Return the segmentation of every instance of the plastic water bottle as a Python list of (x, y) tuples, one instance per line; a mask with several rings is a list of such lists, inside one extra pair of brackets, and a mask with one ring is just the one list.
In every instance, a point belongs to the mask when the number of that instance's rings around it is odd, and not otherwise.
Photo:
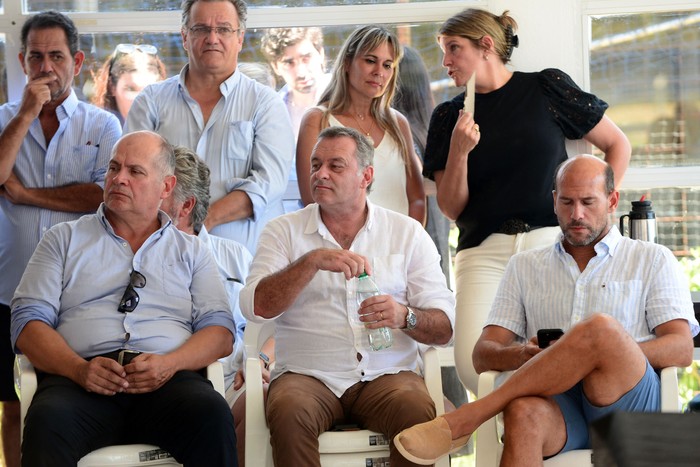
[[(368, 333), (368, 340), (371, 351), (377, 351), (391, 347), (393, 343), (393, 335), (391, 329), (387, 327), (373, 329), (367, 329)], [(358, 306), (358, 311), (362, 302), (366, 299), (381, 294), (377, 286), (370, 276), (363, 272), (357, 279), (356, 298)]]

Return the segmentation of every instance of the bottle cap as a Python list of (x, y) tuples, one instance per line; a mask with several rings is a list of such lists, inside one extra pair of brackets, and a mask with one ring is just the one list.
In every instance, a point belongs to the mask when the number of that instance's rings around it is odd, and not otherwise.
[(363, 271), (358, 277), (359, 278), (363, 278), (368, 277), (368, 274), (367, 273)]

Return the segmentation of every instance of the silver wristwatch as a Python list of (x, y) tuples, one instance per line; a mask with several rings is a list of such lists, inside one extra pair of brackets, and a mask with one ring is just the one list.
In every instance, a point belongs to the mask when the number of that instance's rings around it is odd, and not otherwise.
[(407, 310), (406, 321), (406, 327), (403, 329), (409, 331), (415, 329), (417, 325), (417, 316), (413, 309), (411, 307), (407, 306), (406, 305)]

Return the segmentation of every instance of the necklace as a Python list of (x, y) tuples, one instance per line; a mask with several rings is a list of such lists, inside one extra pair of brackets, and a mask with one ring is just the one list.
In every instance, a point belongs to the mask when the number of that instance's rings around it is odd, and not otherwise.
[[(369, 129), (370, 130), (365, 130), (353, 113), (351, 113), (351, 115), (353, 119), (357, 124), (360, 130), (365, 136), (370, 137), (370, 134), (374, 126), (375, 122), (373, 118)], [(364, 122), (364, 119), (361, 115), (360, 117)], [(359, 113), (358, 116), (360, 115)]]

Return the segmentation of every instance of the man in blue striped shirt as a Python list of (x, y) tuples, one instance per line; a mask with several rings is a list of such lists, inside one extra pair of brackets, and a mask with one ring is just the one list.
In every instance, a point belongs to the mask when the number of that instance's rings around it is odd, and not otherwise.
[[(658, 411), (660, 406), (660, 381), (654, 369), (689, 365), (692, 360), (693, 336), (700, 330), (694, 314), (687, 281), (672, 253), (661, 245), (623, 237), (609, 219), (619, 202), (610, 165), (593, 156), (583, 155), (566, 160), (556, 172), (554, 206), (562, 232), (559, 242), (550, 247), (523, 252), (510, 260), (482, 334), (474, 349), (473, 358), (475, 370), (516, 370), (508, 380), (492, 393), (445, 416), (411, 428), (398, 435), (395, 441), (400, 450), (415, 462), (426, 463), (462, 445), (481, 423), (503, 411), (506, 435), (501, 466), (542, 465), (542, 459), (570, 450), (590, 447), (587, 426), (592, 421), (614, 411)], [(538, 348), (537, 329), (561, 327), (566, 333), (545, 349)]]
[(19, 466), (19, 404), (15, 395), (12, 374), (13, 355), (9, 339), (10, 302), (30, 257), (43, 234), (55, 224), (75, 219), (87, 212), (95, 212), (101, 201), (105, 172), (111, 149), (121, 133), (119, 123), (114, 116), (94, 106), (80, 102), (72, 88), (73, 79), (80, 71), (84, 58), (83, 52), (79, 50), (78, 30), (69, 18), (55, 11), (48, 11), (30, 17), (22, 27), (20, 60), (28, 81), (21, 100), (0, 107), (0, 257), (0, 389), (0, 398), (3, 402), (2, 432), (7, 466)]

